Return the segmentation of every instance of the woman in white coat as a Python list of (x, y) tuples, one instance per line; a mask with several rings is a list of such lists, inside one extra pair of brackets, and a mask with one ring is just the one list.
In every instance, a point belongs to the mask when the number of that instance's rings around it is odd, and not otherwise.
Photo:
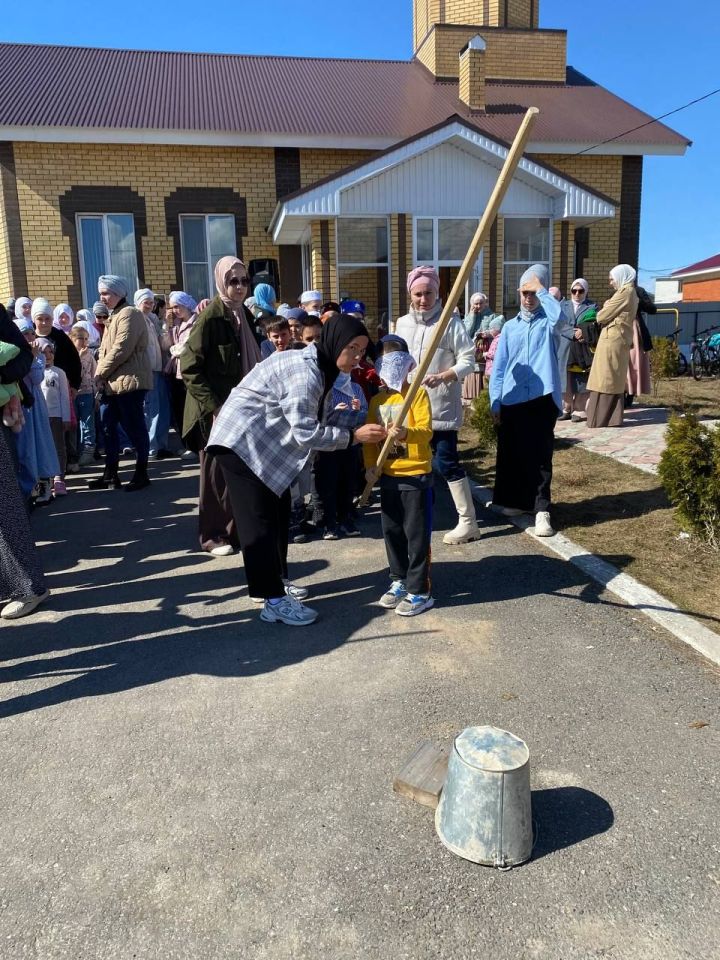
[[(463, 421), (462, 380), (474, 371), (475, 359), (474, 346), (461, 319), (453, 316), (441, 340), (423, 383), (430, 398), (433, 420), (433, 437), (431, 443), (436, 468), (446, 480), (458, 513), (458, 522), (454, 529), (445, 534), (443, 541), (449, 544), (465, 543), (480, 538), (469, 481), (459, 462), (457, 447), (457, 435)], [(435, 324), (439, 321), (442, 311), (442, 303), (439, 297), (440, 281), (436, 270), (429, 266), (419, 266), (408, 274), (407, 287), (412, 302), (408, 314), (398, 319), (395, 332), (408, 343), (409, 351), (419, 366), (432, 340)]]

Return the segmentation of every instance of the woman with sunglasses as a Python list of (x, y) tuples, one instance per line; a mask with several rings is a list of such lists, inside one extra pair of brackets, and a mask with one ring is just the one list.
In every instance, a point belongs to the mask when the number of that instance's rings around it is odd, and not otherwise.
[(550, 523), (551, 486), (555, 423), (562, 408), (562, 392), (558, 359), (558, 347), (565, 316), (560, 302), (550, 293), (548, 268), (542, 264), (534, 264), (521, 276), (519, 285), (520, 309), (518, 315), (503, 326), (496, 353), (489, 388), (492, 415), (498, 428), (498, 441), (493, 505), (505, 516), (535, 513), (535, 535), (552, 536), (554, 532)]
[(243, 303), (248, 296), (249, 280), (246, 265), (236, 257), (226, 255), (217, 262), (214, 273), (217, 294), (198, 315), (187, 338), (180, 362), (181, 373), (187, 390), (183, 426), (183, 440), (187, 448), (197, 453), (200, 460), (199, 537), (202, 549), (214, 556), (227, 556), (240, 547), (223, 474), (215, 460), (204, 455), (214, 420), (233, 389), (253, 368), (260, 360), (260, 348), (255, 333), (254, 319)]

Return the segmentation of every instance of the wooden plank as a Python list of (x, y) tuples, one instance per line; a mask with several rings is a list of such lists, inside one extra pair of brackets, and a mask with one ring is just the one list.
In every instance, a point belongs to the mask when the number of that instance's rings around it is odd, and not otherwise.
[(407, 797), (422, 805), (436, 809), (445, 782), (451, 745), (436, 744), (430, 741), (422, 741), (407, 760), (393, 781), (393, 791)]

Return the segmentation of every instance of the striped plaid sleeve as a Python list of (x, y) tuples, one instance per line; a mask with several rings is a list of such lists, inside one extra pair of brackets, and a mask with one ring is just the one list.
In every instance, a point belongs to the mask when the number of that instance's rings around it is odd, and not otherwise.
[(319, 372), (317, 377), (309, 379), (306, 370), (297, 369), (290, 372), (286, 380), (280, 403), (284, 414), (296, 442), (307, 449), (330, 451), (346, 447), (350, 440), (349, 430), (318, 423), (318, 410), (322, 392), (322, 384)]

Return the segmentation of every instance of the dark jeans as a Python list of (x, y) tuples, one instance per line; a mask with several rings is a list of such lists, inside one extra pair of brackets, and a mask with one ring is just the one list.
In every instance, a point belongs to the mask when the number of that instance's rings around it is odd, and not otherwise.
[(434, 431), (431, 441), (431, 448), (433, 452), (433, 466), (444, 478), (448, 483), (464, 479), (466, 475), (464, 469), (460, 466), (457, 445), (458, 431), (447, 430), (449, 431)]
[(217, 460), (224, 475), (240, 542), (250, 596), (266, 599), (284, 597), (283, 579), (287, 577), (288, 536), (291, 502), (289, 488), (280, 497), (267, 487), (234, 452), (217, 447), (206, 453)]
[(144, 406), (145, 390), (136, 390), (128, 393), (115, 395), (105, 395), (100, 402), (100, 416), (105, 444), (106, 462), (108, 470), (116, 470), (119, 463), (120, 445), (119, 429), (121, 425), (137, 453), (137, 468), (142, 470), (147, 468), (149, 452), (149, 438), (144, 415)]
[(402, 580), (410, 594), (429, 595), (431, 590), (430, 572), (433, 492), (431, 485), (422, 489), (402, 490), (387, 485), (381, 480), (381, 513), (382, 529), (388, 558), (391, 580)]

